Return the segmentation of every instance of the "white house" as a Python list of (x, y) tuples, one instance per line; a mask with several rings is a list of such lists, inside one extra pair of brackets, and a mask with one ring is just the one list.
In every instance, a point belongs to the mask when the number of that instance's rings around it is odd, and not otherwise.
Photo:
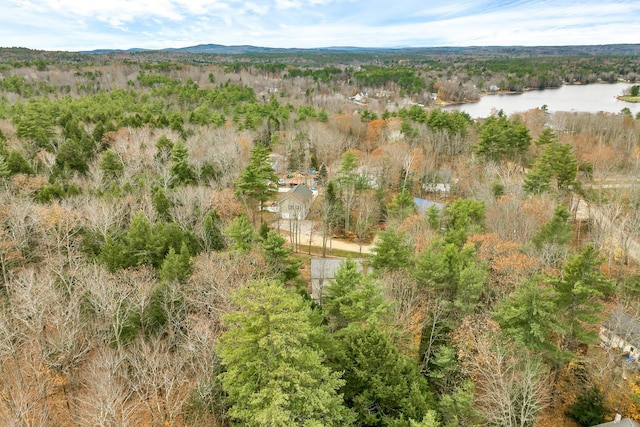
[(278, 204), (280, 213), (282, 219), (296, 219), (301, 220), (307, 217), (313, 198), (313, 193), (305, 184), (298, 184), (289, 191), (285, 193), (283, 197)]
[(604, 322), (600, 330), (601, 345), (606, 347), (619, 349), (624, 353), (637, 362), (640, 358), (640, 321), (632, 317), (621, 310), (617, 310)]

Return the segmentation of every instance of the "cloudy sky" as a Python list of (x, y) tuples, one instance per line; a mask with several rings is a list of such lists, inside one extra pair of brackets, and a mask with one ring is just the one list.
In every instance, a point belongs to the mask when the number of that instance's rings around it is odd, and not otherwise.
[(624, 43), (640, 43), (640, 0), (624, 0), (573, 1), (565, 0), (242, 0), (0, 0), (0, 46), (53, 50), (86, 50), (102, 48), (148, 48), (183, 47), (199, 44), (250, 45), (270, 47), (313, 47), (350, 46), (369, 47), (530, 45), (582, 45)]

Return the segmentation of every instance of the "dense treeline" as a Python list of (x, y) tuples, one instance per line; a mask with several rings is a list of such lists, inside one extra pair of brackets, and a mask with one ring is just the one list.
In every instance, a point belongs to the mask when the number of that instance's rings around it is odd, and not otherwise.
[(0, 68), (34, 67), (40, 71), (46, 71), (49, 64), (65, 63), (69, 66), (98, 66), (114, 61), (140, 65), (149, 70), (167, 71), (173, 63), (189, 63), (198, 65), (225, 64), (226, 71), (233, 73), (244, 71), (291, 77), (313, 77), (315, 82), (346, 81), (355, 77), (362, 86), (381, 87), (392, 80), (409, 94), (418, 94), (425, 87), (432, 92), (435, 85), (454, 80), (476, 87), (481, 91), (493, 90), (518, 91), (556, 87), (565, 84), (585, 84), (601, 82), (636, 81), (639, 71), (632, 52), (635, 45), (591, 47), (556, 49), (532, 48), (474, 48), (417, 50), (411, 49), (367, 53), (356, 49), (350, 52), (324, 51), (319, 54), (311, 52), (280, 52), (241, 54), (219, 54), (172, 52), (125, 52), (94, 54), (34, 51), (26, 49), (2, 49)]
[[(510, 117), (500, 113), (476, 122), (464, 113), (438, 110), (430, 92), (458, 102), (480, 94), (477, 83), (507, 81), (515, 87), (583, 81), (557, 65), (568, 58), (429, 58), (406, 65), (364, 56), (338, 64), (314, 56), (314, 67), (282, 60), (210, 64), (126, 54), (122, 60), (86, 59), (84, 55), (13, 51), (0, 69), (0, 282), (3, 290), (0, 307), (0, 418), (5, 425), (183, 425), (534, 426), (557, 425), (558, 416), (589, 425), (611, 417), (615, 410), (638, 417), (640, 376), (616, 349), (598, 347), (597, 328), (612, 310), (621, 309), (638, 318), (637, 234), (640, 229), (637, 181), (640, 122), (627, 114), (549, 113), (540, 108)], [(320, 194), (310, 207), (311, 232), (305, 237), (297, 220), (278, 228), (278, 216), (262, 208), (276, 201), (277, 182), (289, 180), (317, 186)], [(332, 242), (344, 241), (365, 264), (347, 259), (317, 301), (310, 297), (308, 266), (313, 232), (323, 236), (317, 254), (332, 254)], [(571, 72), (632, 80), (636, 71), (624, 57), (575, 58), (585, 66)], [(439, 202), (421, 210), (414, 197)]]

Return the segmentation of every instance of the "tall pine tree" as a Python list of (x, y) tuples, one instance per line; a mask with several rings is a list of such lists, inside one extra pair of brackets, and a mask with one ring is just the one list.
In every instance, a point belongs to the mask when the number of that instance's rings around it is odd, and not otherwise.
[(256, 211), (261, 210), (263, 204), (272, 198), (277, 192), (277, 183), (278, 179), (271, 165), (269, 158), (269, 151), (267, 147), (262, 144), (256, 144), (252, 150), (250, 160), (246, 167), (242, 171), (239, 178), (235, 183), (235, 193), (237, 197), (244, 201), (251, 214), (254, 224), (256, 221)]
[(224, 317), (229, 329), (221, 335), (217, 349), (225, 372), (220, 376), (230, 404), (229, 417), (240, 425), (272, 427), (307, 426), (349, 426), (354, 416), (343, 404), (343, 398), (337, 391), (344, 383), (339, 374), (324, 365), (326, 356), (319, 344), (324, 333), (318, 319), (301, 296), (287, 290), (278, 281), (255, 281), (237, 290), (232, 297), (238, 310)]

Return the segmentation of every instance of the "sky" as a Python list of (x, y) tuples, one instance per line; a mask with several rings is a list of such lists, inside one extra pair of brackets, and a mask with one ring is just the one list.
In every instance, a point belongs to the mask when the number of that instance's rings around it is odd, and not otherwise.
[(151, 49), (188, 47), (199, 44), (248, 45), (265, 47), (304, 48), (341, 46), (374, 47), (510, 46), (518, 45), (527, 46), (590, 45), (626, 43), (640, 43), (640, 1), (636, 0), (475, 0), (189, 0), (0, 0), (0, 47), (25, 47), (33, 49), (79, 51), (105, 48), (112, 49), (146, 48)]

